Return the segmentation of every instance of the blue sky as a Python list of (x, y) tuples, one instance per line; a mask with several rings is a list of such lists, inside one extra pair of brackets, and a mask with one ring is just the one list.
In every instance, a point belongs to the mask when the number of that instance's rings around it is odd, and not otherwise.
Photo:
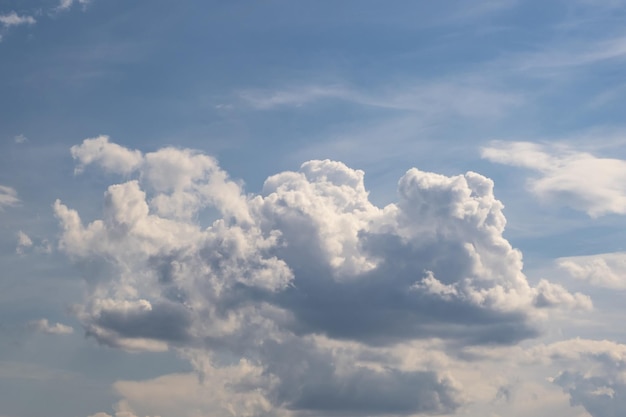
[(626, 128), (621, 110), (625, 105), (626, 3), (619, 0), (530, 1), (230, 1), (4, 0), (0, 6), (0, 417), (401, 416), (542, 416), (609, 417), (625, 407), (626, 334), (621, 329), (626, 282), (626, 184)]

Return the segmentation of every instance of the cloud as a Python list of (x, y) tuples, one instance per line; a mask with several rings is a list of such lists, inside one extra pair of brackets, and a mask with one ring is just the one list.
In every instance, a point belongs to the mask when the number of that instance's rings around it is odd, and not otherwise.
[(626, 161), (612, 158), (598, 157), (586, 152), (575, 151), (565, 146), (546, 146), (528, 142), (495, 142), (490, 146), (482, 149), (482, 157), (496, 163), (520, 167), (536, 171), (540, 176), (528, 180), (528, 187), (531, 192), (546, 202), (568, 206), (574, 209), (586, 212), (590, 217), (597, 217), (608, 214), (626, 214), (626, 187), (622, 180), (626, 173)]
[(572, 339), (537, 348), (532, 352), (534, 356), (552, 361), (560, 366), (562, 370), (551, 381), (570, 396), (570, 400), (573, 405), (581, 405), (594, 417), (613, 417), (621, 415), (626, 404), (626, 383), (623, 376), (626, 368), (626, 345), (606, 340), (601, 341), (582, 339)]
[(28, 139), (25, 135), (21, 134), (14, 136), (14, 141), (19, 144), (24, 143), (28, 141)]
[[(375, 360), (362, 360), (371, 349), (390, 349), (405, 343), (438, 339), (450, 345), (509, 345), (538, 335), (538, 323), (549, 308), (591, 309), (590, 299), (544, 280), (532, 288), (522, 271), (522, 256), (502, 235), (506, 222), (491, 180), (474, 172), (450, 177), (411, 168), (398, 182), (398, 201), (381, 208), (371, 203), (364, 182), (364, 172), (330, 160), (307, 161), (295, 172), (281, 172), (266, 179), (261, 194), (245, 194), (241, 183), (230, 179), (213, 158), (192, 150), (167, 148), (144, 154), (112, 143), (103, 135), (70, 148), (81, 170), (92, 164), (123, 178), (105, 191), (102, 218), (83, 225), (79, 213), (57, 200), (54, 210), (62, 229), (58, 247), (73, 259), (92, 261), (87, 298), (73, 309), (87, 334), (103, 344), (128, 350), (160, 351), (172, 348), (187, 356), (202, 377), (223, 373), (226, 381), (248, 368), (245, 379), (223, 388), (218, 381), (209, 382), (212, 388), (224, 391), (224, 398), (237, 398), (238, 393), (255, 394), (250, 401), (270, 416), (282, 410), (301, 415), (409, 415), (417, 413), (451, 413), (463, 404), (463, 396), (453, 380), (436, 369), (400, 367), (379, 354)], [(199, 223), (209, 212), (214, 221), (206, 226)], [(211, 416), (226, 412), (210, 409)], [(157, 411), (137, 408), (148, 415)], [(235, 362), (219, 360), (215, 358), (235, 358)]]
[(20, 230), (17, 234), (16, 254), (23, 255), (34, 250), (37, 253), (43, 253), (48, 254), (52, 252), (52, 246), (50, 242), (46, 239), (35, 239), (35, 241), (28, 235), (24, 232)]
[(558, 266), (568, 272), (574, 278), (582, 280), (596, 286), (614, 289), (626, 289), (626, 253), (609, 253), (587, 256), (569, 257), (559, 258), (557, 261)]
[(124, 402), (128, 408), (139, 410), (144, 414), (189, 417), (196, 415), (208, 415), (217, 417), (238, 416), (282, 416), (286, 414), (279, 411), (272, 413), (272, 406), (265, 396), (267, 392), (263, 389), (245, 389), (252, 386), (271, 386), (271, 378), (264, 376), (262, 368), (246, 360), (242, 360), (231, 365), (218, 367), (205, 364), (203, 378), (199, 379), (197, 373), (172, 374), (145, 381), (119, 381), (114, 384), (114, 390), (124, 398)]
[(85, 6), (92, 0), (60, 0), (60, 2), (58, 6), (57, 5), (57, 10), (69, 10), (72, 6), (72, 5), (76, 3)]
[(7, 186), (0, 185), (0, 209), (1, 211), (4, 207), (17, 205), (20, 201), (17, 196), (17, 192), (12, 188)]
[(578, 45), (561, 45), (561, 50), (552, 49), (543, 51), (536, 53), (522, 56), (519, 62), (521, 69), (526, 70), (550, 70), (569, 69), (573, 67), (579, 67), (591, 65), (595, 65), (612, 60), (620, 60), (626, 58), (626, 37), (621, 36)]
[(17, 242), (16, 253), (21, 254), (23, 254), (25, 249), (33, 246), (33, 242), (27, 234), (20, 230), (17, 234)]
[(562, 285), (551, 283), (543, 278), (536, 287), (537, 295), (535, 299), (535, 305), (539, 307), (546, 307), (562, 305), (567, 305), (570, 309), (591, 310), (593, 306), (590, 297), (580, 293), (570, 294)]
[(107, 136), (100, 136), (93, 138), (85, 139), (81, 145), (73, 146), (70, 151), (73, 158), (79, 162), (75, 170), (76, 173), (81, 173), (85, 166), (94, 163), (98, 163), (105, 171), (114, 172), (120, 172), (124, 174), (128, 174), (135, 170), (142, 162), (141, 153), (138, 151), (131, 151), (114, 143), (110, 143)]
[(63, 335), (72, 334), (74, 330), (72, 327), (60, 323), (50, 324), (47, 319), (41, 319), (30, 322), (29, 325), (32, 329), (42, 333), (59, 335)]
[(18, 26), (27, 24), (31, 25), (36, 23), (36, 20), (31, 16), (21, 16), (14, 12), (11, 13), (0, 15), (0, 22), (4, 27), (8, 28), (14, 26)]
[(464, 82), (437, 81), (426, 83), (407, 82), (408, 86), (400, 91), (392, 89), (385, 89), (373, 92), (365, 92), (342, 85), (313, 85), (275, 90), (251, 90), (239, 92), (239, 97), (248, 105), (259, 110), (269, 110), (279, 107), (298, 107), (324, 100), (339, 100), (361, 105), (403, 111), (418, 112), (422, 118), (445, 114), (448, 118), (451, 113), (458, 116), (469, 118), (491, 118), (500, 116), (504, 110), (520, 105), (523, 101), (523, 95), (507, 92), (503, 92), (476, 80), (468, 80)]

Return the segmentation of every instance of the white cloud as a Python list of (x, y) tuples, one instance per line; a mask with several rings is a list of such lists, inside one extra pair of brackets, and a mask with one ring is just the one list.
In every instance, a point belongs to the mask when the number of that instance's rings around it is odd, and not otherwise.
[[(295, 414), (398, 415), (454, 412), (465, 400), (453, 379), (426, 364), (408, 369), (382, 358), (357, 361), (369, 348), (391, 349), (400, 344), (439, 338), (453, 344), (513, 344), (538, 334), (537, 323), (549, 308), (578, 309), (592, 307), (589, 298), (545, 281), (532, 288), (522, 272), (522, 256), (502, 235), (506, 222), (491, 180), (473, 172), (450, 177), (411, 169), (398, 182), (398, 201), (381, 208), (371, 203), (364, 185), (364, 172), (330, 160), (307, 161), (297, 172), (282, 172), (266, 179), (261, 195), (245, 194), (240, 183), (230, 179), (213, 158), (194, 151), (165, 148), (144, 155), (98, 137), (70, 149), (81, 170), (92, 164), (106, 171), (133, 177), (106, 190), (102, 218), (83, 225), (79, 213), (57, 201), (53, 208), (62, 228), (59, 248), (73, 258), (94, 260), (87, 297), (74, 311), (89, 336), (103, 344), (128, 350), (159, 351), (172, 348), (184, 353), (204, 378), (222, 377), (208, 382), (216, 397), (207, 413), (215, 416), (237, 407), (252, 407), (243, 415), (273, 415), (290, 410)], [(139, 407), (142, 385), (127, 384), (123, 396), (145, 415), (159, 410)], [(198, 214), (208, 208), (220, 214), (208, 228), (197, 223)], [(239, 364), (217, 362), (214, 357), (237, 358)], [(243, 380), (237, 379), (242, 366), (250, 371)]]
[(72, 327), (59, 323), (52, 324), (46, 319), (40, 319), (29, 323), (30, 327), (35, 330), (44, 333), (48, 334), (63, 335), (72, 334), (74, 330)]
[(60, 0), (60, 2), (58, 6), (57, 5), (57, 10), (67, 10), (71, 8), (73, 4), (77, 3), (82, 5), (85, 6), (92, 0)]
[(626, 253), (608, 253), (595, 255), (559, 258), (557, 261), (558, 266), (566, 271), (574, 278), (586, 281), (591, 284), (596, 286), (614, 289), (626, 289)]
[(81, 145), (76, 145), (71, 148), (71, 156), (79, 162), (74, 172), (79, 173), (88, 165), (93, 163), (97, 163), (107, 171), (117, 173), (128, 174), (137, 169), (142, 162), (142, 157), (140, 151), (131, 151), (114, 143), (110, 143), (107, 136), (99, 136), (95, 138), (85, 139)]
[(4, 207), (17, 205), (20, 201), (17, 195), (17, 193), (13, 188), (6, 186), (0, 185), (0, 209), (1, 211)]
[(263, 389), (249, 390), (246, 386), (272, 385), (271, 377), (263, 376), (263, 368), (246, 360), (242, 360), (234, 364), (220, 367), (205, 363), (201, 380), (196, 373), (172, 374), (145, 381), (119, 381), (114, 384), (114, 389), (132, 409), (140, 410), (144, 414), (160, 414), (168, 416), (193, 417), (199, 415), (219, 417), (242, 416), (279, 416), (287, 414), (279, 411), (272, 413), (273, 406), (266, 397), (268, 392)]
[(58, 6), (59, 9), (69, 9), (72, 5), (74, 2), (74, 0), (61, 0)]
[(533, 349), (532, 355), (541, 361), (551, 361), (559, 366), (561, 370), (551, 381), (569, 395), (572, 405), (582, 405), (592, 417), (612, 417), (620, 415), (626, 406), (626, 381), (624, 373), (626, 366), (626, 345), (606, 340), (573, 339), (558, 342), (545, 346), (541, 346)]
[(23, 254), (25, 249), (33, 246), (33, 242), (27, 234), (20, 230), (17, 234), (17, 242), (16, 253), (21, 254)]
[(24, 232), (20, 230), (17, 234), (17, 238), (16, 253), (22, 255), (33, 250), (37, 253), (51, 254), (52, 250), (52, 246), (50, 242), (46, 239), (36, 239), (34, 243), (32, 238)]
[(14, 141), (19, 144), (24, 143), (28, 141), (28, 138), (22, 134), (21, 134), (14, 136)]
[(11, 13), (0, 15), (0, 22), (3, 26), (8, 27), (23, 25), (28, 24), (35, 24), (36, 20), (31, 16), (21, 16), (14, 12)]
[(590, 297), (580, 293), (570, 294), (562, 285), (551, 283), (543, 278), (538, 284), (536, 288), (537, 294), (535, 300), (535, 304), (538, 306), (546, 306), (565, 305), (572, 309), (591, 310), (593, 306)]
[(594, 217), (612, 213), (619, 214), (626, 214), (626, 186), (622, 180), (626, 174), (626, 161), (612, 158), (598, 157), (586, 152), (579, 152), (564, 146), (547, 146), (526, 142), (495, 142), (490, 146), (482, 149), (482, 157), (496, 163), (526, 168), (537, 172), (539, 176), (528, 180), (529, 190), (543, 200), (551, 203), (568, 206), (574, 209), (586, 212), (589, 216)]

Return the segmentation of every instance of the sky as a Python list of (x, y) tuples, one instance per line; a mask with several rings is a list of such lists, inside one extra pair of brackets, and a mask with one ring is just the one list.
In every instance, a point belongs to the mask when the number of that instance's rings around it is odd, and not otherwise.
[(617, 417), (626, 407), (626, 182), (626, 78), (626, 2), (621, 0), (331, 1), (0, 0), (0, 417), (375, 417), (436, 415), (450, 417)]

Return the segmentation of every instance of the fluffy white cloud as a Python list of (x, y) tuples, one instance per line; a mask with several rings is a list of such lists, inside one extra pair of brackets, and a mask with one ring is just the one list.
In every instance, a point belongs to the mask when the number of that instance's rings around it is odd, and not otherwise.
[(551, 283), (543, 278), (536, 287), (537, 295), (535, 301), (535, 305), (540, 306), (546, 306), (565, 305), (572, 309), (591, 310), (593, 306), (590, 297), (580, 293), (570, 294), (562, 285)]
[(43, 333), (61, 335), (72, 334), (74, 330), (72, 327), (59, 323), (52, 324), (46, 319), (40, 319), (29, 323), (30, 327), (35, 330)]
[(592, 217), (613, 213), (626, 215), (626, 186), (623, 179), (626, 174), (626, 161), (612, 158), (597, 157), (589, 153), (574, 151), (564, 146), (549, 147), (529, 142), (495, 142), (489, 147), (483, 148), (482, 157), (493, 162), (535, 170), (540, 175), (529, 180), (528, 184), (530, 191), (545, 201), (556, 204), (562, 204), (587, 213)]
[(20, 230), (17, 234), (17, 240), (16, 253), (21, 254), (23, 254), (25, 249), (33, 246), (33, 243), (31, 239), (27, 234)]
[(20, 201), (17, 195), (17, 192), (13, 188), (6, 186), (0, 185), (0, 209), (1, 211), (4, 207), (17, 205)]
[(0, 22), (3, 26), (8, 27), (17, 26), (27, 24), (35, 24), (36, 20), (31, 16), (21, 16), (14, 12), (7, 13), (9, 14), (0, 15)]
[[(382, 208), (370, 203), (363, 181), (364, 173), (334, 161), (306, 161), (297, 172), (283, 172), (266, 179), (261, 195), (245, 194), (240, 183), (231, 180), (213, 158), (194, 151), (168, 148), (145, 154), (109, 142), (106, 136), (87, 140), (70, 150), (81, 170), (91, 163), (126, 177), (122, 183), (111, 185), (105, 193), (102, 218), (84, 225), (78, 213), (58, 201), (53, 206), (63, 230), (58, 246), (72, 258), (92, 261), (88, 298), (74, 310), (87, 333), (101, 343), (129, 350), (164, 350), (172, 347), (188, 356), (201, 375), (224, 375), (218, 379), (227, 382), (246, 369), (240, 383), (209, 382), (216, 396), (207, 414), (220, 415), (238, 404), (249, 409), (237, 411), (240, 415), (275, 415), (279, 412), (355, 415), (408, 415), (418, 413), (451, 413), (463, 403), (463, 396), (452, 378), (426, 366), (407, 369), (376, 354), (377, 360), (357, 360), (371, 349), (391, 349), (403, 343), (439, 338), (452, 345), (512, 344), (538, 334), (537, 322), (548, 308), (591, 308), (590, 299), (544, 280), (532, 288), (522, 271), (522, 256), (502, 235), (506, 222), (491, 180), (473, 172), (451, 177), (411, 169), (398, 181), (399, 201)], [(197, 223), (202, 210), (211, 210), (219, 216), (208, 228)], [(237, 358), (236, 363), (219, 361), (213, 358)], [(159, 411), (136, 407), (147, 415)]]
[(591, 284), (596, 286), (614, 289), (626, 289), (626, 253), (608, 253), (588, 256), (568, 257), (557, 259), (558, 266), (569, 273), (574, 278), (586, 281)]
[(99, 136), (95, 138), (85, 139), (81, 145), (73, 146), (70, 151), (73, 158), (79, 162), (75, 170), (76, 173), (80, 173), (86, 165), (93, 163), (98, 164), (107, 171), (128, 174), (135, 170), (142, 162), (142, 157), (140, 151), (132, 151), (119, 145), (109, 142), (108, 136)]

